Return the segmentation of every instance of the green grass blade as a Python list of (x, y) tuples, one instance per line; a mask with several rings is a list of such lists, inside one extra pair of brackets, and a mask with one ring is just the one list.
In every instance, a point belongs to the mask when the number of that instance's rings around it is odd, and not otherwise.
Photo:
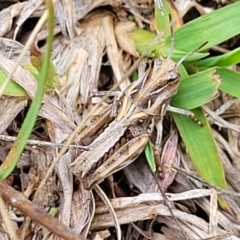
[(153, 171), (151, 172), (156, 172), (156, 166), (154, 158), (154, 152), (153, 147), (151, 141), (148, 141), (147, 145), (145, 147), (145, 154), (148, 164), (149, 165), (151, 170)]
[(217, 68), (217, 74), (219, 74), (222, 80), (222, 82), (219, 88), (224, 92), (225, 92), (235, 97), (240, 98), (240, 75), (239, 73), (226, 68)]
[[(25, 90), (13, 80), (11, 79), (4, 90), (3, 94), (5, 95), (19, 97), (27, 96), (27, 94)], [(2, 86), (2, 85), (7, 77), (7, 76), (4, 71), (3, 72), (1, 68), (0, 71), (0, 86)]]
[(202, 16), (186, 24), (181, 28), (177, 30), (174, 34), (175, 38), (175, 48), (187, 52), (194, 49), (204, 43), (208, 41), (208, 44), (203, 47), (203, 49), (207, 49), (220, 43), (225, 41), (234, 36), (240, 33), (240, 29), (238, 24), (235, 24), (240, 22), (240, 16), (239, 12), (240, 6), (240, 0), (234, 3), (205, 15)]
[(42, 101), (44, 91), (44, 87), (47, 79), (49, 68), (51, 49), (53, 38), (54, 20), (53, 15), (54, 17), (53, 4), (51, 0), (46, 0), (46, 4), (48, 8), (49, 13), (48, 20), (48, 33), (46, 53), (44, 59), (43, 66), (41, 70), (40, 75), (38, 86), (35, 96), (27, 114), (22, 125), (18, 135), (10, 151), (2, 165), (0, 167), (0, 180), (3, 180), (9, 176), (14, 169), (20, 157), (30, 135), (36, 120)]
[(202, 60), (199, 60), (196, 65), (198, 69), (203, 68), (214, 67), (212, 66), (226, 67), (234, 65), (239, 63), (240, 61), (240, 48), (237, 48), (227, 53), (223, 54), (219, 56), (207, 58)]
[[(12, 79), (11, 79), (7, 85), (3, 93), (4, 95), (18, 97), (22, 97), (27, 96), (27, 92), (18, 84)], [(51, 90), (58, 86), (59, 85), (59, 81), (58, 76), (56, 73), (55, 68), (52, 62), (50, 60), (50, 63), (49, 68), (50, 66), (49, 72), (47, 78), (47, 83), (45, 87), (45, 89), (46, 91)], [(39, 79), (39, 73), (38, 71), (33, 65), (29, 64), (20, 64), (29, 71), (38, 82)], [(1, 69), (0, 70), (0, 86), (3, 84), (7, 76), (5, 72)]]
[[(207, 181), (223, 189), (227, 189), (226, 181), (221, 159), (218, 151), (216, 145), (214, 138), (213, 138), (209, 124), (202, 111), (201, 108), (199, 108), (192, 110), (196, 116), (201, 122), (204, 126), (200, 126), (195, 122), (188, 118), (188, 117), (173, 113), (174, 119), (183, 141), (185, 144), (188, 152), (196, 169), (201, 177)], [(226, 207), (226, 203), (224, 201), (220, 201), (221, 207)]]
[[(27, 96), (27, 92), (18, 84), (12, 79), (11, 79), (7, 85), (3, 93), (5, 95), (9, 96), (20, 97)], [(32, 65), (28, 64), (23, 64), (23, 65), (35, 78), (38, 82), (39, 77), (39, 73), (37, 71)], [(7, 76), (5, 72), (1, 69), (0, 70), (0, 86), (3, 84)]]
[[(155, 39), (157, 35), (154, 33), (141, 29), (138, 28), (130, 32), (127, 33), (129, 37), (133, 40), (136, 46), (136, 50), (141, 54), (143, 54), (143, 53), (148, 57), (152, 58), (153, 57), (167, 57), (169, 52), (169, 46), (163, 46), (164, 42), (162, 41), (156, 44), (152, 44), (152, 46), (150, 46), (151, 42)], [(190, 61), (194, 61), (202, 58), (208, 56), (208, 53), (194, 53), (185, 60)], [(180, 50), (174, 49), (174, 51), (172, 57), (173, 60), (177, 61), (183, 56), (187, 54), (188, 52)], [(149, 48), (147, 52), (146, 54), (145, 52), (147, 48)]]
[[(186, 24), (182, 27), (177, 30), (174, 34), (175, 42), (175, 52), (179, 55), (181, 49), (182, 52), (182, 57), (186, 53), (198, 47), (205, 42), (209, 42), (202, 49), (207, 49), (220, 43), (225, 41), (234, 36), (240, 33), (240, 29), (236, 22), (240, 22), (240, 17), (239, 13), (240, 5), (240, 1), (237, 2), (202, 16)], [(127, 35), (135, 42), (137, 49), (140, 53), (144, 51), (149, 44), (156, 36), (156, 34), (140, 29), (136, 29)], [(152, 47), (147, 56), (151, 57), (156, 56), (161, 56), (159, 48), (161, 47), (165, 57), (169, 50), (170, 41), (170, 37), (165, 41), (163, 38), (160, 43)], [(181, 57), (173, 54), (173, 59), (178, 59)]]
[(163, 16), (155, 3), (154, 12), (155, 17), (154, 21), (155, 29), (159, 32), (163, 33), (165, 38), (171, 35), (171, 30), (169, 22), (169, 14), (171, 14), (171, 9), (169, 4), (166, 0), (162, 0), (163, 7), (164, 13), (164, 15)]
[(181, 79), (181, 83), (179, 87), (177, 95), (176, 95), (172, 98), (171, 105), (180, 108), (187, 109), (191, 109), (199, 107), (208, 102), (212, 100), (216, 94), (218, 90), (219, 84), (220, 86), (220, 81), (219, 77), (215, 74), (215, 68), (211, 68), (206, 70)]

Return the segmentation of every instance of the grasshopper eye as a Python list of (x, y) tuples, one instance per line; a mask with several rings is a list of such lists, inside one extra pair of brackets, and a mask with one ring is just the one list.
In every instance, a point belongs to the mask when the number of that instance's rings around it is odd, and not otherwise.
[(168, 75), (168, 77), (167, 81), (170, 82), (177, 80), (179, 77), (179, 76), (178, 72), (174, 71), (170, 71)]

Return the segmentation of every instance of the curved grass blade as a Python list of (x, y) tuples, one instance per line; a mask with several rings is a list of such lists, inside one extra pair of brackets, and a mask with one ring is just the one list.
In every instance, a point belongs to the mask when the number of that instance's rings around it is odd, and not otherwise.
[(42, 102), (42, 98), (44, 93), (44, 87), (47, 79), (49, 68), (51, 49), (53, 39), (54, 19), (53, 20), (54, 13), (53, 8), (53, 4), (51, 0), (46, 0), (46, 4), (48, 8), (48, 15), (49, 13), (48, 22), (48, 34), (46, 52), (44, 59), (43, 66), (41, 70), (38, 85), (37, 91), (29, 110), (25, 118), (18, 135), (10, 151), (2, 165), (0, 167), (0, 180), (3, 180), (9, 176), (14, 169), (20, 157), (30, 135), (32, 130), (40, 108)]

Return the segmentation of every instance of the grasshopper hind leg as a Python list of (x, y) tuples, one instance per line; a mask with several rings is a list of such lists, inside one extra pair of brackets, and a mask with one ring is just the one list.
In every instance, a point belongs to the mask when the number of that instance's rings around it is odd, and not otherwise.
[(167, 107), (167, 111), (179, 114), (184, 115), (190, 118), (194, 121), (199, 125), (202, 126), (202, 124), (200, 120), (198, 119), (197, 118), (193, 112), (192, 111), (178, 108), (168, 105)]

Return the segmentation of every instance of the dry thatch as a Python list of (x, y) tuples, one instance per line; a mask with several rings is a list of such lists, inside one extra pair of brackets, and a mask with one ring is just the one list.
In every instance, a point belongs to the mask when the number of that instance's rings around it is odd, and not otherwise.
[[(124, 175), (116, 175), (117, 182), (109, 178), (104, 186), (105, 192), (109, 199), (108, 203), (103, 203), (99, 198), (99, 189), (94, 192), (86, 190), (72, 175), (69, 166), (82, 151), (77, 147), (81, 132), (76, 138), (72, 145), (61, 157), (50, 177), (40, 190), (38, 187), (54, 158), (58, 156), (62, 144), (85, 118), (95, 104), (114, 82), (119, 84), (118, 90), (111, 94), (117, 96), (129, 86), (130, 79), (121, 80), (139, 55), (133, 43), (125, 36), (126, 32), (134, 28), (135, 24), (127, 21), (127, 12), (134, 14), (137, 25), (151, 27), (153, 1), (144, 0), (126, 1), (99, 0), (91, 1), (64, 0), (55, 2), (55, 35), (52, 52), (52, 58), (61, 81), (61, 88), (58, 94), (45, 94), (35, 129), (13, 175), (5, 183), (1, 182), (1, 194), (7, 202), (0, 201), (1, 209), (6, 210), (0, 233), (1, 239), (13, 239), (16, 234), (18, 239), (25, 234), (26, 239), (50, 239), (51, 235), (55, 239), (82, 239), (89, 233), (95, 239), (116, 238), (115, 228), (119, 224), (123, 225), (121, 231), (125, 239), (239, 239), (239, 219), (217, 207), (217, 192), (213, 189), (206, 189), (196, 180), (191, 179), (180, 173), (176, 174), (173, 185), (166, 191), (167, 201), (158, 190), (158, 186), (153, 175), (150, 171), (143, 156), (131, 165), (124, 169)], [(1, 69), (9, 73), (21, 51), (38, 19), (42, 16), (45, 10), (44, 1), (29, 1), (24, 2), (12, 1), (0, 2), (0, 33)], [(227, 122), (205, 107), (206, 112), (216, 121), (229, 129), (221, 134), (217, 130), (213, 131), (221, 153), (228, 181), (235, 191), (239, 191), (238, 178), (240, 169), (231, 164), (239, 159), (239, 127), (236, 133), (236, 127), (240, 124), (239, 111), (239, 101), (235, 101), (230, 113), (235, 116)], [(12, 141), (11, 135), (16, 135), (30, 100), (22, 97), (1, 96), (0, 101), (0, 158), (4, 159), (11, 145), (8, 141)], [(37, 83), (24, 67), (19, 66), (11, 77), (25, 89), (31, 98), (33, 98)], [(108, 110), (112, 102), (110, 97), (94, 113), (90, 120)], [(228, 96), (223, 95), (208, 105), (211, 110), (228, 101)], [(43, 49), (47, 34), (45, 25), (36, 37)], [(191, 165), (186, 153), (181, 153), (180, 157), (183, 165), (190, 173)], [(186, 13), (192, 1), (178, 2), (179, 12)], [(55, 219), (48, 214), (50, 207), (54, 207), (58, 210)], [(240, 213), (238, 201), (230, 199), (231, 203), (236, 212)], [(109, 212), (109, 204), (113, 207), (118, 223)], [(202, 13), (208, 9), (196, 4), (196, 8)], [(29, 62), (29, 53), (26, 53), (22, 62)], [(32, 198), (38, 188), (37, 198)]]

